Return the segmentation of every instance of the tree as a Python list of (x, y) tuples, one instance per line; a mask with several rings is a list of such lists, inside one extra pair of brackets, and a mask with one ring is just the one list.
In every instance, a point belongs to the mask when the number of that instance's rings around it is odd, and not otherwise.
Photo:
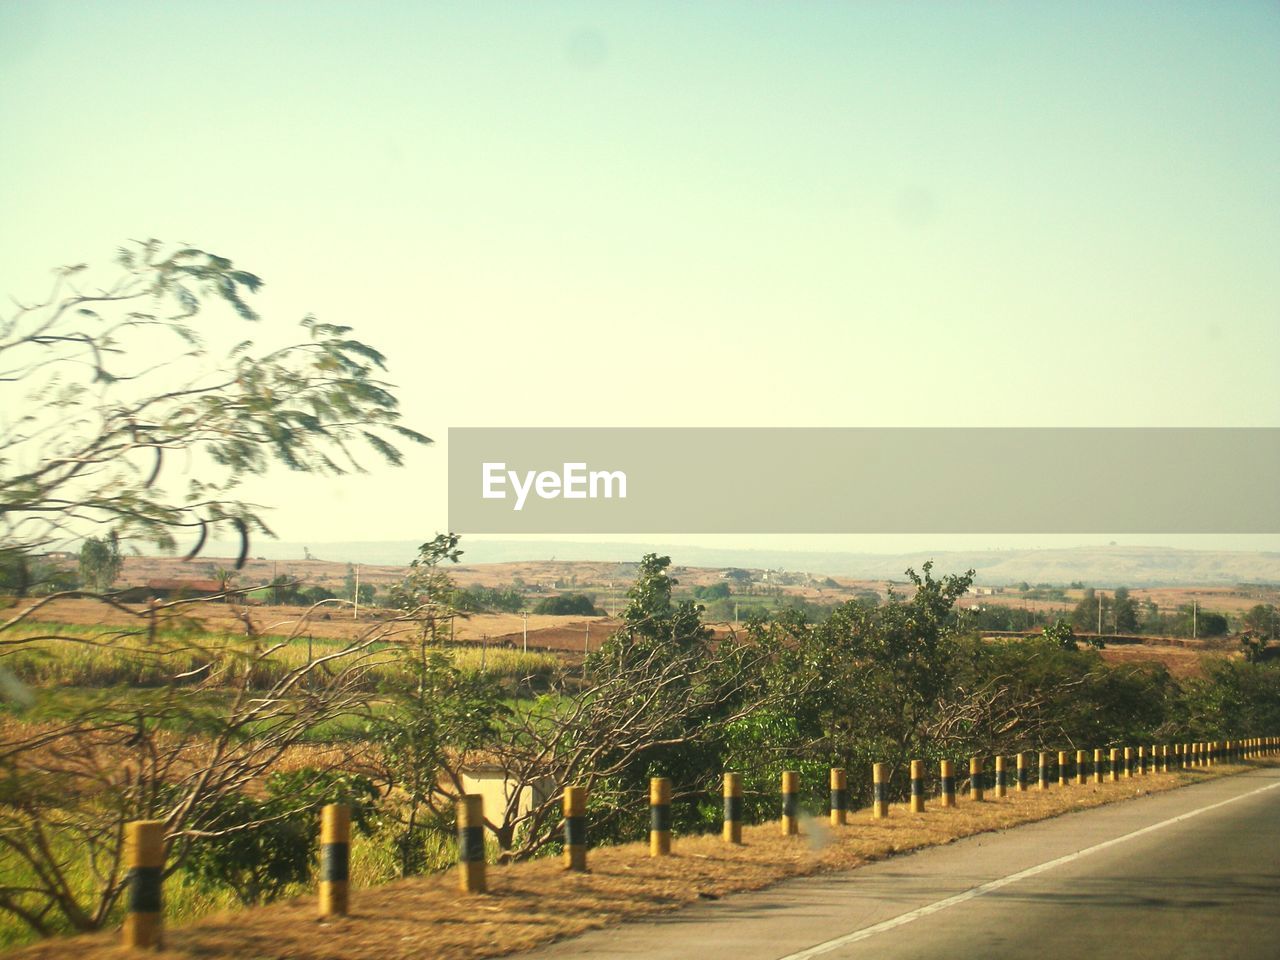
[[(58, 544), (107, 534), (105, 556), (99, 539), (83, 556), (85, 572), (99, 591), (108, 588), (121, 543), (140, 540), (171, 551), (181, 539), (195, 557), (211, 534), (233, 531), (241, 538), (240, 567), (253, 535), (270, 533), (260, 507), (238, 497), (238, 484), (275, 466), (328, 475), (361, 470), (369, 453), (392, 466), (403, 462), (397, 443), (429, 443), (428, 438), (400, 424), (397, 398), (381, 377), (386, 359), (343, 327), (304, 318), (298, 343), (263, 325), (269, 346), (235, 338), (234, 326), (260, 320), (247, 300), (263, 282), (223, 257), (193, 248), (167, 249), (154, 239), (120, 249), (114, 275), (94, 280), (83, 265), (62, 269), (50, 297), (0, 318), (0, 554), (26, 594), (36, 554)], [(372, 676), (390, 659), (388, 636), (418, 626), (412, 616), (376, 623), (354, 640), (328, 644), (300, 659), (288, 644), (305, 631), (305, 616), (281, 643), (190, 634), (182, 600), (132, 608), (103, 597), (134, 622), (86, 634), (19, 630), (60, 594), (20, 603), (0, 624), (0, 650), (40, 656), (71, 650), (103, 651), (126, 662), (126, 675), (159, 678), (145, 686), (114, 686), (59, 707), (56, 720), (32, 728), (14, 721), (0, 735), (0, 907), (43, 935), (65, 929), (90, 930), (111, 922), (126, 882), (122, 859), (123, 823), (141, 818), (165, 821), (167, 873), (181, 867), (199, 837), (247, 828), (226, 820), (226, 798), (268, 776), (282, 755), (324, 722), (365, 710), (376, 686)], [(32, 698), (5, 677), (0, 695), (20, 707)], [(76, 875), (96, 878), (88, 885), (67, 880)], [(183, 633), (165, 631), (182, 620)]]
[(1245, 630), (1263, 640), (1276, 639), (1280, 634), (1280, 615), (1274, 605), (1264, 604), (1257, 604), (1244, 614), (1242, 623)]
[(194, 842), (188, 862), (189, 873), (209, 886), (229, 886), (244, 906), (277, 900), (292, 884), (301, 883), (310, 876), (319, 830), (318, 809), (326, 803), (345, 803), (351, 808), (353, 825), (362, 833), (369, 834), (377, 792), (366, 776), (305, 768), (296, 771), (274, 773), (267, 777), (261, 796), (238, 791), (218, 797), (210, 806), (210, 829)]
[(1050, 626), (1045, 627), (1042, 632), (1044, 639), (1063, 649), (1070, 650), (1077, 650), (1077, 643), (1071, 625), (1068, 621), (1059, 618)]
[[(325, 646), (299, 659), (291, 642), (306, 631), (306, 617), (298, 619), (291, 634), (272, 643), (157, 629), (184, 608), (182, 600), (149, 606), (150, 629), (135, 639), (117, 626), (107, 635), (63, 638), (59, 643), (109, 648), (135, 672), (149, 671), (163, 682), (120, 689), (108, 688), (61, 708), (56, 722), (31, 727), (13, 722), (0, 732), (0, 882), (0, 909), (20, 919), (41, 935), (99, 929), (115, 919), (127, 879), (122, 850), (126, 822), (151, 818), (165, 822), (165, 875), (182, 868), (201, 838), (247, 831), (262, 821), (264, 810), (252, 804), (236, 805), (234, 799), (246, 786), (266, 780), (284, 755), (320, 726), (342, 716), (365, 713), (388, 661), (396, 630), (412, 626), (406, 620), (378, 622), (352, 640)], [(36, 650), (57, 651), (44, 637)], [(89, 885), (73, 879), (92, 876)]]
[(689, 602), (673, 602), (669, 557), (644, 556), (619, 630), (586, 659), (581, 677), (559, 677), (549, 693), (534, 700), (521, 699), (492, 716), (492, 736), (475, 740), (471, 749), (447, 751), (443, 758), (445, 775), (436, 779), (453, 799), (461, 788), (460, 770), (479, 761), (500, 765), (507, 781), (509, 801), (496, 815), (487, 810), (487, 823), (506, 859), (523, 859), (558, 841), (561, 809), (558, 791), (539, 788), (577, 783), (588, 788), (593, 837), (637, 837), (648, 823), (634, 800), (645, 792), (649, 776), (664, 775), (673, 779), (673, 796), (703, 795), (717, 788), (722, 769), (718, 749), (732, 725), (757, 712), (779, 712), (784, 698), (804, 689), (804, 679), (796, 687), (765, 689), (764, 677), (774, 659), (786, 653), (776, 645), (738, 636), (716, 639), (700, 620), (700, 608)]
[(1111, 598), (1104, 595), (1099, 597), (1093, 587), (1085, 588), (1083, 597), (1071, 613), (1070, 619), (1072, 627), (1076, 630), (1091, 633), (1097, 633), (1100, 621), (1104, 630), (1110, 621)]
[(557, 596), (544, 598), (535, 605), (532, 612), (536, 614), (555, 615), (562, 615), (595, 616), (601, 613), (595, 606), (594, 597), (584, 594), (569, 593)]
[(1137, 633), (1139, 624), (1138, 607), (1127, 587), (1117, 587), (1112, 603), (1112, 615), (1116, 633)]
[[(259, 508), (235, 497), (237, 483), (277, 463), (294, 470), (331, 474), (363, 470), (356, 445), (364, 445), (389, 465), (403, 462), (395, 442), (428, 443), (428, 438), (400, 424), (396, 397), (377, 375), (386, 368), (383, 354), (350, 336), (351, 328), (302, 319), (303, 341), (259, 349), (251, 339), (214, 348), (225, 337), (227, 312), (249, 324), (260, 320), (247, 298), (262, 287), (262, 280), (223, 257), (194, 248), (169, 249), (151, 239), (119, 249), (114, 276), (92, 280), (84, 264), (61, 269), (49, 298), (19, 305), (12, 315), (0, 319), (0, 406), (11, 414), (0, 429), (0, 544), (30, 554), (104, 526), (117, 531), (122, 540), (138, 539), (172, 550), (181, 536), (196, 554), (212, 530), (227, 527), (241, 537), (243, 561), (251, 533), (270, 533)], [(165, 466), (189, 455), (199, 463), (199, 475), (168, 489), (165, 481), (180, 481)]]
[[(722, 581), (706, 587), (698, 586), (693, 587), (693, 593), (696, 599), (711, 601), (722, 599), (726, 599), (731, 596), (731, 590), (728, 583)], [(838, 587), (836, 583), (828, 578), (823, 586)]]
[(101, 592), (109, 590), (119, 573), (123, 563), (119, 547), (119, 538), (113, 529), (105, 538), (91, 536), (85, 539), (79, 555), (79, 574), (81, 585), (89, 590)]

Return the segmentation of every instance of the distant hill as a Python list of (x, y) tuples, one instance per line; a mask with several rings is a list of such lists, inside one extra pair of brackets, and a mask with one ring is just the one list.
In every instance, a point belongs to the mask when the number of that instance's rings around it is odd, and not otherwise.
[[(895, 554), (725, 549), (679, 545), (557, 541), (463, 541), (466, 564), (536, 560), (631, 561), (650, 551), (670, 555), (676, 563), (690, 566), (781, 569), (870, 580), (901, 579), (905, 570), (933, 558), (936, 571), (950, 573), (974, 568), (978, 583), (1003, 584), (1020, 582), (1062, 584), (1079, 581), (1095, 586), (1222, 585), (1242, 582), (1280, 584), (1280, 552), (1208, 551), (1132, 546), (1094, 546), (1069, 548), (968, 551), (917, 551)], [(370, 542), (316, 542), (305, 545), (313, 558), (337, 562), (405, 565), (417, 554), (418, 541), (378, 541)], [(304, 554), (304, 544), (258, 540), (251, 554), (268, 559), (300, 559)], [(234, 555), (235, 544), (210, 544), (205, 555)]]

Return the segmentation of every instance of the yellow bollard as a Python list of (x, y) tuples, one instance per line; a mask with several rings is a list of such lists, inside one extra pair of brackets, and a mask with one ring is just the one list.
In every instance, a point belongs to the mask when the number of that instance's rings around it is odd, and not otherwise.
[(887, 784), (887, 765), (883, 763), (874, 763), (873, 768), (873, 818), (882, 819), (888, 817)]
[(782, 807), (781, 830), (782, 834), (788, 836), (799, 834), (799, 777), (797, 772), (787, 771), (782, 773)]
[(460, 872), (460, 889), (466, 893), (483, 893), (487, 890), (485, 856), (483, 832), (483, 797), (479, 794), (465, 794), (459, 802), (457, 808), (458, 853)]
[(1048, 790), (1050, 785), (1049, 774), (1049, 752), (1041, 751), (1038, 758), (1038, 789), (1042, 791)]
[(979, 803), (984, 800), (983, 777), (983, 762), (981, 758), (973, 757), (969, 761), (970, 785), (970, 799)]
[(126, 947), (143, 948), (160, 947), (162, 942), (162, 880), (164, 861), (164, 822), (155, 820), (129, 822), (126, 826), (124, 850), (124, 860), (126, 865), (127, 905), (123, 928), (123, 942)]
[(671, 782), (669, 778), (657, 777), (651, 778), (650, 791), (650, 853), (652, 857), (669, 856), (671, 848)]
[(1004, 798), (1007, 794), (1006, 758), (1002, 755), (998, 755), (995, 759), (995, 791), (997, 798)]
[(587, 826), (586, 813), (587, 791), (585, 787), (573, 786), (565, 788), (563, 799), (564, 831), (564, 862), (567, 869), (585, 872), (587, 857)]
[(1109, 780), (1116, 783), (1120, 778), (1121, 757), (1119, 748), (1110, 748)]
[(1017, 791), (1024, 792), (1028, 789), (1028, 783), (1029, 777), (1027, 756), (1026, 752), (1017, 753), (1016, 764)]
[(913, 760), (910, 765), (911, 785), (911, 799), (910, 808), (913, 813), (920, 813), (925, 811), (924, 784), (924, 762), (920, 760)]
[(848, 796), (846, 771), (842, 768), (830, 768), (830, 821), (833, 826), (842, 826), (847, 824)]
[(1134, 776), (1135, 762), (1134, 751), (1132, 747), (1124, 747), (1124, 775), (1127, 780)]
[(943, 760), (941, 764), (941, 806), (945, 808), (956, 806), (955, 783), (952, 765), (951, 761)]
[(1104, 776), (1104, 751), (1099, 748), (1094, 749), (1093, 768), (1093, 780), (1095, 784), (1099, 784), (1103, 782)]
[(723, 841), (734, 844), (742, 844), (742, 834), (743, 804), (741, 773), (726, 772), (724, 776), (723, 792), (724, 812)]
[(1085, 785), (1087, 782), (1087, 764), (1088, 758), (1087, 751), (1079, 749), (1076, 753), (1076, 781), (1077, 785)]
[(321, 809), (320, 850), (321, 858), (319, 896), (319, 913), (321, 917), (345, 915), (349, 907), (349, 890), (350, 808), (342, 804), (328, 804)]
[(1058, 765), (1059, 785), (1063, 787), (1068, 786), (1070, 782), (1068, 755), (1066, 751), (1058, 751)]

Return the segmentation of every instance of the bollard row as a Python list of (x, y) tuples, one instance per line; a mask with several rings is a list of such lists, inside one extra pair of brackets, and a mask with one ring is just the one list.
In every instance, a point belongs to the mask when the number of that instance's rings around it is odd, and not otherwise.
[[(1091, 775), (1095, 784), (1110, 781), (1267, 758), (1280, 753), (1280, 737), (1257, 737), (1093, 750)], [(124, 845), (126, 911), (121, 936), (126, 947), (150, 949), (162, 946), (162, 883), (165, 861), (164, 821), (145, 820), (126, 823)], [(319, 914), (326, 918), (346, 915), (349, 907), (351, 809), (345, 804), (328, 804), (320, 812)], [(479, 894), (487, 891), (482, 797), (473, 793), (460, 798), (457, 809), (459, 883), (463, 892)], [(584, 871), (587, 867), (587, 789), (569, 785), (563, 792), (564, 864), (567, 870)], [(669, 857), (672, 844), (671, 780), (660, 776), (650, 781), (650, 856)], [(725, 772), (723, 783), (723, 840), (730, 844), (742, 844), (743, 792), (741, 773)], [(782, 834), (790, 836), (800, 833), (800, 775), (794, 770), (781, 775)], [(1089, 752), (1058, 751), (1056, 777), (1059, 786), (1088, 783)], [(847, 826), (850, 801), (846, 769), (830, 769), (830, 821), (833, 826)], [(872, 769), (872, 815), (875, 820), (889, 817), (889, 764), (875, 763)], [(926, 812), (925, 761), (911, 760), (909, 806), (911, 813)], [(940, 762), (940, 807), (956, 806), (956, 780), (952, 761)], [(969, 792), (972, 802), (984, 801), (986, 783), (984, 757), (969, 759)], [(1006, 756), (994, 757), (994, 792), (997, 799), (1007, 796)], [(1026, 793), (1030, 780), (1029, 754), (1016, 754), (1015, 789)], [(1038, 788), (1051, 789), (1051, 753), (1038, 753)]]

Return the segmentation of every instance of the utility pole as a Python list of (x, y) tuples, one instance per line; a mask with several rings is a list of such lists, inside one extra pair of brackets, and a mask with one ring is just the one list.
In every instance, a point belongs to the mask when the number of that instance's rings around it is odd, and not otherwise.
[(353, 600), (354, 601), (353, 612), (353, 620), (358, 620), (359, 603), (360, 567), (357, 563), (355, 570), (355, 588)]
[(522, 611), (523, 619), (523, 653), (527, 654), (528, 650), (528, 646), (527, 642), (528, 638), (528, 630), (527, 626), (528, 620), (528, 611)]

